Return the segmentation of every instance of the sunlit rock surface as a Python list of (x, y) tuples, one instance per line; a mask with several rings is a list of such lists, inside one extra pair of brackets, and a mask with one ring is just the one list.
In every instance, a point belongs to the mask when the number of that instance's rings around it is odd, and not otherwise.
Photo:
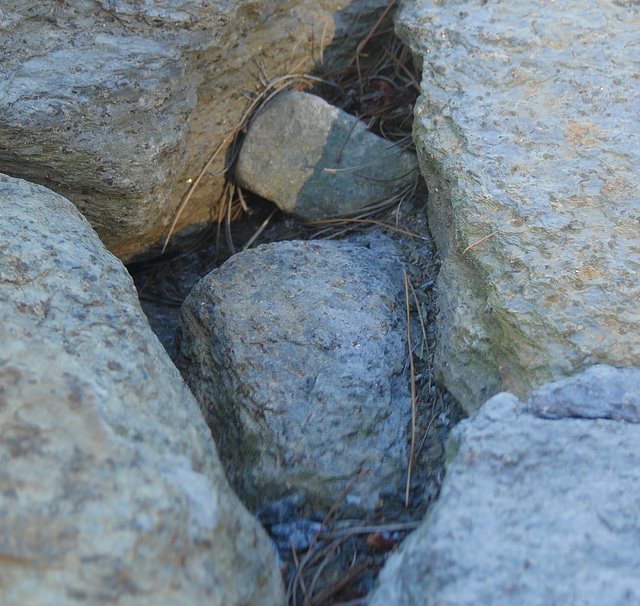
[[(599, 361), (621, 366), (636, 364), (640, 355), (639, 270), (640, 195), (636, 186), (640, 178), (638, 45), (640, 14), (636, 3), (589, 0), (553, 2), (433, 2), (418, 0), (405, 2), (398, 20), (399, 30), (423, 65), (422, 96), (417, 104), (414, 133), (422, 168), (430, 189), (431, 228), (444, 260), (440, 279), (439, 345), (435, 356), (439, 375), (469, 411), (503, 388), (524, 397), (533, 387)], [(467, 247), (487, 238), (463, 254)]]
[(636, 572), (640, 563), (638, 508), (640, 504), (640, 453), (637, 446), (640, 436), (640, 370), (597, 365), (578, 375), (538, 388), (526, 403), (507, 393), (498, 394), (452, 431), (449, 444), (449, 463), (441, 495), (420, 529), (413, 533), (387, 562), (379, 577), (379, 586), (370, 597), (370, 606), (444, 606), (572, 604), (624, 606), (640, 602), (640, 581)]
[(91, 227), (69, 201), (43, 187), (0, 174), (0, 603), (41, 606), (110, 604), (178, 606), (197, 604), (279, 606), (284, 602), (281, 578), (265, 533), (230, 490), (199, 407), (151, 329), (139, 305), (133, 283), (122, 264), (106, 250)]
[[(327, 67), (336, 55), (351, 56), (358, 42), (367, 34), (388, 0), (369, 0), (366, 5), (350, 0), (314, 1), (246, 0), (191, 2), (184, 0), (103, 0), (74, 2), (9, 0), (0, 5), (0, 48), (3, 54), (0, 75), (0, 171), (47, 186), (70, 199), (89, 220), (109, 250), (124, 260), (145, 252), (158, 252), (180, 203), (216, 149), (233, 130), (247, 108), (248, 98), (266, 82), (294, 70), (313, 69), (322, 56)], [(182, 214), (176, 230), (195, 231), (217, 217), (216, 204), (224, 187), (224, 152), (210, 168)]]

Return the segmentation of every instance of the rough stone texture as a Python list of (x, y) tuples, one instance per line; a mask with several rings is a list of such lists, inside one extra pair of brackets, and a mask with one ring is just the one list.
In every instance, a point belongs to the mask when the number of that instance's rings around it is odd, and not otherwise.
[(269, 604), (280, 606), (284, 600), (280, 578), (267, 537), (230, 490), (199, 407), (151, 330), (138, 304), (132, 281), (118, 260), (106, 251), (95, 233), (69, 201), (43, 187), (1, 175), (0, 184), (0, 452), (0, 603), (40, 606), (116, 603), (124, 605)]
[[(471, 411), (500, 388), (524, 397), (532, 388), (599, 361), (621, 366), (636, 364), (640, 354), (639, 270), (640, 266), (638, 192), (640, 153), (637, 123), (640, 93), (637, 46), (640, 11), (636, 3), (593, 0), (527, 2), (443, 1), (406, 1), (398, 20), (400, 32), (423, 65), (422, 97), (417, 104), (414, 134), (422, 169), (430, 189), (431, 228), (444, 260), (440, 281), (440, 327), (436, 363), (448, 389)], [(462, 255), (463, 249), (498, 230), (497, 234)]]
[[(240, 185), (276, 203), (281, 209), (302, 219), (312, 221), (349, 213), (369, 204), (384, 200), (416, 180), (418, 167), (415, 154), (399, 147), (368, 131), (365, 124), (317, 96), (301, 92), (292, 92), (276, 96), (257, 116), (251, 124), (241, 149), (236, 168), (236, 178)], [(345, 172), (327, 172), (326, 168)], [(358, 171), (348, 169), (362, 167)]]
[(361, 497), (364, 507), (373, 507), (380, 490), (394, 490), (406, 474), (407, 432), (411, 407), (406, 371), (406, 322), (404, 316), (402, 267), (391, 239), (371, 234), (368, 247), (346, 242), (287, 242), (265, 245), (235, 256), (202, 280), (184, 302), (178, 339), (178, 366), (203, 408), (231, 482), (243, 500), (255, 507), (303, 488), (312, 504), (331, 505), (353, 478), (366, 467), (371, 470), (356, 483), (351, 494)]
[[(422, 527), (411, 535), (381, 571), (379, 586), (368, 602), (372, 606), (460, 606), (484, 604), (511, 606), (564, 605), (568, 604), (624, 606), (640, 602), (640, 580), (637, 573), (640, 562), (640, 449), (640, 425), (611, 420), (619, 417), (620, 406), (630, 405), (637, 421), (640, 386), (640, 369), (619, 369), (600, 364), (574, 377), (535, 390), (532, 399), (523, 404), (512, 394), (502, 393), (490, 399), (473, 417), (460, 423), (453, 431), (450, 447), (456, 459), (449, 465), (440, 498)], [(567, 402), (589, 405), (588, 418), (567, 418)], [(557, 420), (543, 418), (552, 412)], [(574, 408), (569, 415), (582, 414)]]
[[(184, 0), (82, 0), (77, 2), (10, 0), (0, 6), (0, 49), (3, 57), (0, 72), (0, 171), (48, 186), (72, 200), (93, 225), (108, 248), (124, 260), (162, 241), (182, 198), (211, 155), (246, 110), (246, 94), (255, 91), (260, 68), (271, 78), (284, 74), (308, 56), (308, 68), (318, 59), (322, 41), (325, 62), (339, 52), (348, 55), (387, 0), (368, 1), (362, 18), (355, 21), (363, 4), (349, 0), (330, 0), (320, 3), (313, 0), (213, 0), (209, 2), (188, 2)], [(177, 228), (210, 222), (222, 189), (224, 154), (220, 155), (184, 212)], [(343, 45), (357, 22), (349, 43)]]
[(529, 399), (530, 409), (543, 418), (558, 418), (573, 417), (587, 419), (610, 419), (640, 424), (640, 389), (638, 389), (638, 371), (634, 369), (612, 370), (610, 366), (600, 365), (589, 368), (588, 372), (581, 374), (578, 379), (569, 378), (542, 386), (534, 391)]

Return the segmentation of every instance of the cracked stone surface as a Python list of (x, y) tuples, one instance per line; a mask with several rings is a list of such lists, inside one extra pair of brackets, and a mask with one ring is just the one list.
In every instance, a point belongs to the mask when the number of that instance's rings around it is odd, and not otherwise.
[[(403, 3), (397, 28), (423, 66), (422, 96), (417, 104), (414, 134), (422, 170), (430, 189), (431, 228), (443, 259), (439, 291), (439, 343), (435, 358), (440, 378), (468, 410), (474, 410), (491, 395), (503, 389), (524, 397), (535, 387), (599, 362), (622, 366), (634, 365), (640, 356), (640, 282), (639, 212), (640, 144), (638, 129), (640, 90), (637, 32), (640, 25), (640, 10), (636, 3), (571, 0), (538, 3), (416, 0)], [(462, 254), (467, 247), (492, 234), (490, 238)]]

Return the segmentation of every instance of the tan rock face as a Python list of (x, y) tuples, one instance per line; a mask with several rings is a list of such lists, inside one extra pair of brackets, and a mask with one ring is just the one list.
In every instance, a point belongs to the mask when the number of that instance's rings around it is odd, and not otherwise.
[(132, 605), (239, 604), (283, 604), (281, 580), (265, 533), (232, 493), (223, 474), (211, 436), (194, 399), (150, 329), (138, 303), (132, 281), (118, 260), (106, 251), (96, 235), (69, 201), (39, 186), (0, 175), (0, 457), (0, 604), (58, 605), (112, 603)]
[[(246, 94), (256, 90), (261, 69), (269, 79), (286, 73), (306, 58), (309, 69), (322, 58), (327, 61), (332, 53), (349, 53), (360, 38), (358, 34), (371, 26), (371, 14), (356, 21), (361, 4), (345, 0), (290, 2), (241, 0), (192, 3), (179, 0), (133, 3), (122, 0), (74, 3), (58, 2), (33, 4), (24, 0), (14, 0), (0, 7), (0, 35), (3, 51), (3, 69), (0, 78), (0, 171), (47, 186), (71, 199), (92, 224), (107, 247), (124, 261), (163, 242), (181, 200), (212, 154), (246, 110)], [(222, 153), (183, 213), (177, 229), (211, 222), (222, 189), (224, 157)], [(386, 0), (367, 2), (367, 11), (387, 5)], [(357, 22), (350, 44), (342, 46)]]
[[(599, 361), (621, 366), (637, 364), (640, 352), (638, 213), (638, 191), (633, 187), (640, 175), (640, 151), (637, 134), (639, 88), (634, 48), (640, 17), (637, 7), (597, 1), (553, 3), (532, 7), (522, 3), (447, 2), (435, 4), (419, 0), (405, 3), (399, 19), (400, 30), (423, 65), (422, 97), (416, 107), (415, 138), (422, 169), (430, 188), (431, 227), (443, 257), (440, 285), (439, 347), (435, 358), (442, 380), (470, 411), (503, 387), (523, 397), (534, 387)], [(464, 254), (466, 248), (491, 235)]]

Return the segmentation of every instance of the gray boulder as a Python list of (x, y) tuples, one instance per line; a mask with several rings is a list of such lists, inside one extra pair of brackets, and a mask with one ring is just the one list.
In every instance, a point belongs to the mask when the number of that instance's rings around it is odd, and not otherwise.
[[(636, 364), (640, 356), (640, 283), (638, 279), (638, 183), (640, 172), (637, 117), (640, 110), (640, 81), (632, 76), (637, 64), (636, 44), (640, 13), (635, 3), (573, 0), (537, 6), (534, 14), (526, 2), (487, 3), (483, 0), (432, 2), (409, 0), (403, 4), (397, 28), (423, 66), (422, 96), (416, 106), (414, 134), (422, 171), (429, 185), (431, 229), (444, 261), (440, 275), (439, 326), (436, 366), (447, 387), (470, 411), (503, 388), (524, 398), (532, 388), (602, 361), (624, 367)], [(463, 253), (467, 247), (492, 234), (490, 238)]]
[(210, 435), (197, 404), (151, 330), (139, 306), (132, 281), (119, 261), (107, 252), (87, 222), (68, 200), (42, 187), (0, 175), (0, 479), (0, 603), (39, 606), (115, 603), (129, 605), (262, 604), (282, 605), (284, 599), (279, 573), (266, 535), (228, 487)]
[(623, 606), (640, 603), (640, 581), (637, 572), (640, 562), (640, 473), (639, 426), (640, 368), (619, 369), (599, 364), (576, 376), (540, 388), (524, 403), (506, 392), (493, 397), (471, 418), (460, 423), (453, 431), (449, 446), (451, 459), (441, 495), (422, 527), (408, 538), (397, 553), (388, 560), (379, 577), (379, 586), (368, 601), (371, 606), (413, 605), (468, 606), (480, 604), (534, 606), (575, 604)]
[[(218, 145), (225, 139), (246, 110), (245, 94), (255, 91), (260, 71), (268, 78), (284, 75), (307, 57), (306, 68), (312, 67), (322, 48), (325, 62), (338, 52), (349, 54), (387, 0), (372, 0), (352, 33), (361, 5), (347, 0), (303, 0), (290, 6), (277, 0), (213, 0), (208, 2), (104, 0), (77, 2), (32, 2), (28, 0), (7, 0), (0, 6), (0, 41), (3, 67), (0, 71), (0, 171), (45, 185), (69, 198), (90, 221), (109, 250), (125, 260), (163, 241), (181, 200)], [(177, 230), (193, 225), (192, 230), (212, 220), (211, 200), (218, 200), (224, 184), (224, 154), (220, 154), (183, 213)]]
[(313, 505), (330, 505), (361, 471), (368, 469), (351, 491), (367, 509), (373, 506), (381, 490), (394, 490), (405, 478), (407, 459), (407, 432), (411, 407), (405, 363), (407, 359), (402, 270), (393, 242), (387, 237), (371, 235), (368, 246), (345, 242), (286, 242), (264, 245), (237, 255), (202, 280), (190, 294), (182, 308), (181, 328), (178, 334), (178, 366), (202, 406), (232, 484), (243, 500), (253, 508), (302, 488)]
[(364, 123), (314, 95), (300, 92), (292, 92), (276, 96), (257, 116), (251, 124), (241, 149), (236, 168), (236, 179), (240, 185), (274, 202), (284, 211), (307, 221), (321, 220), (354, 211), (367, 205), (390, 197), (415, 180), (417, 176), (417, 160), (415, 155), (368, 131)]

